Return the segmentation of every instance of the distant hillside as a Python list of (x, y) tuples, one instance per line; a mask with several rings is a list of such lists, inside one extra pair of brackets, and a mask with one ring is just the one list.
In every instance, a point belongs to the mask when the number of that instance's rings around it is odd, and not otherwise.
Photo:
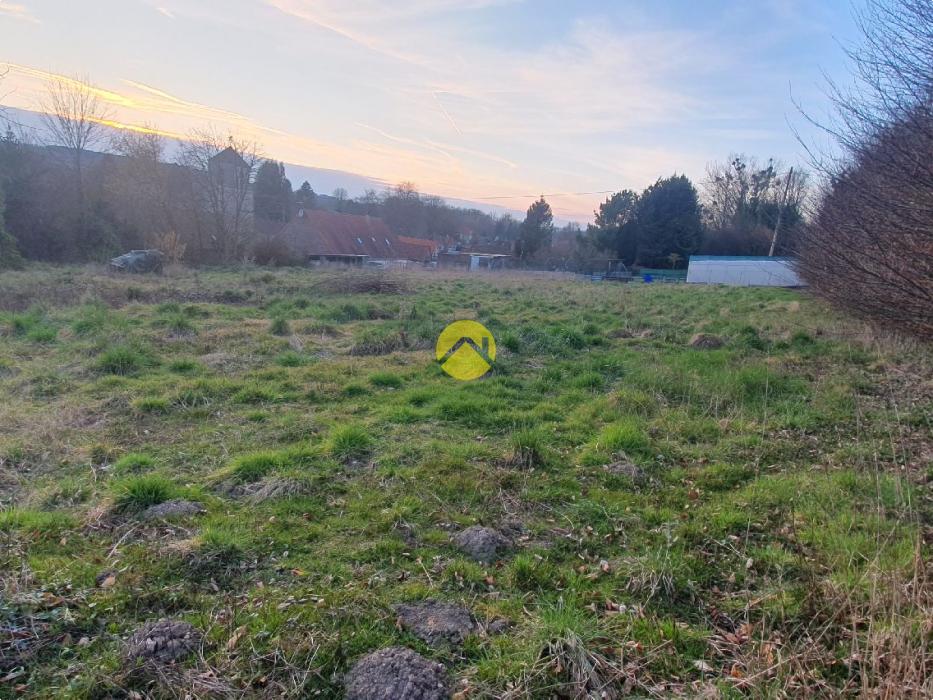
[[(298, 189), (304, 181), (308, 181), (315, 192), (321, 195), (320, 207), (330, 209), (336, 209), (336, 200), (329, 195), (339, 188), (346, 190), (350, 198), (354, 198), (363, 195), (365, 191), (370, 189), (380, 192), (396, 184), (356, 173), (307, 165), (285, 162), (286, 175), (292, 183), (294, 189)], [(40, 142), (44, 141), (45, 129), (41, 114), (33, 111), (9, 107), (4, 107), (0, 112), (0, 122), (4, 127), (8, 126), (29, 140)], [(508, 213), (523, 218), (524, 212), (490, 204), (454, 198), (443, 198), (452, 206), (472, 208), (497, 216)], [(173, 160), (181, 145), (180, 141), (173, 139), (166, 139), (166, 160)], [(119, 133), (120, 129), (110, 128), (114, 134)], [(422, 186), (430, 183), (417, 183)]]

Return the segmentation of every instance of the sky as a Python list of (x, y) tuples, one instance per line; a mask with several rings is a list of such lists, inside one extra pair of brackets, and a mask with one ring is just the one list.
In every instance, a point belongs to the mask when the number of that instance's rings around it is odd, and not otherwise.
[(587, 222), (606, 191), (642, 189), (659, 178), (683, 172), (700, 184), (708, 163), (741, 153), (800, 166), (807, 158), (794, 130), (808, 143), (821, 138), (797, 109), (818, 116), (826, 112), (826, 77), (846, 78), (844, 47), (856, 38), (849, 0), (653, 0), (81, 0), (0, 0), (0, 63), (8, 69), (0, 85), (0, 105), (38, 110), (50, 76), (80, 76), (98, 87), (114, 124), (180, 136), (205, 127), (259, 143), (265, 155), (285, 162), (362, 174), (385, 183), (413, 182), (422, 192), (524, 210), (537, 195), (545, 194), (559, 219)]

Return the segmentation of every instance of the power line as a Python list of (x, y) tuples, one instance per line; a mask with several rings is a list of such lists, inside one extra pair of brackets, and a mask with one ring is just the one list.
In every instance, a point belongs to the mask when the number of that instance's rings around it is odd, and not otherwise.
[(618, 190), (607, 190), (603, 191), (582, 192), (570, 193), (557, 193), (526, 195), (505, 195), (482, 197), (474, 197), (473, 200), (488, 200), (511, 199), (521, 198), (524, 199), (528, 198), (547, 197), (583, 196), (585, 195), (608, 194), (616, 192)]

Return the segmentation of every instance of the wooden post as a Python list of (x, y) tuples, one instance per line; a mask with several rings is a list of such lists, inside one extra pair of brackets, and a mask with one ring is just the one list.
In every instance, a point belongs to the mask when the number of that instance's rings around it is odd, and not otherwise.
[(791, 167), (787, 173), (784, 191), (779, 209), (768, 256), (773, 258), (775, 250), (776, 243), (780, 227), (788, 193), (793, 173), (793, 167)]

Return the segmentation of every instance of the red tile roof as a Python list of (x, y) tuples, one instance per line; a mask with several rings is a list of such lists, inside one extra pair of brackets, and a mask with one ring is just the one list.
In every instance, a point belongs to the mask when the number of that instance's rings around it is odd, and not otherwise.
[(422, 239), (405, 236), (397, 236), (398, 240), (403, 250), (406, 250), (406, 259), (422, 261), (429, 261), (435, 257), (441, 245), (433, 240)]
[(280, 235), (294, 252), (304, 257), (337, 257), (366, 256), (373, 259), (404, 259), (420, 261), (430, 260), (436, 245), (431, 241), (394, 235), (382, 219), (367, 216), (337, 213), (324, 210), (303, 210), (282, 228)]
[(392, 233), (381, 219), (357, 215), (343, 214), (321, 210), (303, 210), (287, 224), (283, 230), (282, 235), (296, 252), (306, 257), (315, 256), (368, 256), (374, 258), (392, 257)]

